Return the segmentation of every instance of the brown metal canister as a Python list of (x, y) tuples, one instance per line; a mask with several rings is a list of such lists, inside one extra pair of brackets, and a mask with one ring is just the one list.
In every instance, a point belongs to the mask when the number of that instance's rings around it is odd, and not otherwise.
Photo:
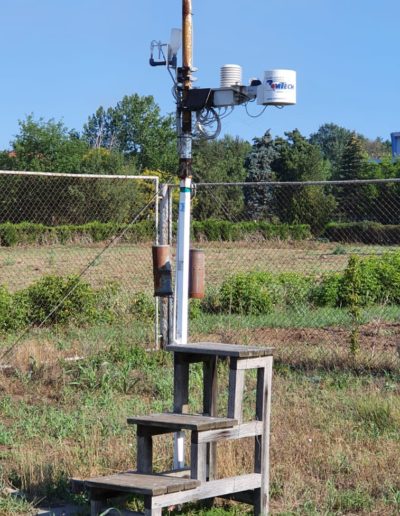
[(163, 297), (171, 296), (173, 294), (172, 287), (172, 278), (170, 256), (170, 245), (154, 245), (152, 248), (153, 265), (154, 287), (154, 296)]
[(202, 299), (205, 295), (205, 255), (203, 250), (191, 249), (190, 252), (190, 259), (189, 282), (189, 297), (192, 298)]

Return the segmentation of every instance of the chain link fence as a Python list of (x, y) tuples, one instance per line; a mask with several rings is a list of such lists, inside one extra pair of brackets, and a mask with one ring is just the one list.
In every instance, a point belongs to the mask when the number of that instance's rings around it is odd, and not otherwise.
[(196, 184), (193, 202), (193, 246), (205, 250), (207, 294), (204, 301), (191, 301), (191, 341), (245, 342), (276, 346), (278, 355), (287, 363), (307, 364), (316, 360), (322, 364), (336, 366), (347, 360), (358, 361), (361, 368), (398, 368), (400, 364), (398, 342), (400, 330), (400, 182), (396, 180), (351, 182)]
[(29, 327), (39, 327), (48, 321), (59, 322), (85, 314), (85, 320), (95, 315), (97, 308), (108, 316), (118, 317), (122, 312), (134, 311), (143, 302), (140, 296), (146, 295), (152, 304), (153, 283), (151, 264), (151, 245), (157, 242), (159, 189), (158, 176), (114, 176), (0, 171), (0, 325), (2, 330), (18, 333)]
[[(278, 360), (304, 366), (312, 362), (333, 366), (352, 360), (358, 361), (361, 368), (399, 368), (400, 263), (400, 184), (398, 180), (348, 182), (196, 184), (193, 191), (192, 246), (204, 249), (206, 257), (206, 296), (204, 300), (192, 300), (190, 310), (190, 340), (252, 343), (276, 346)], [(0, 321), (3, 330), (14, 329), (20, 315), (16, 307), (24, 306), (27, 296), (33, 298), (39, 309), (21, 322), (18, 331), (31, 322), (37, 327), (56, 310), (65, 318), (72, 310), (80, 312), (79, 295), (75, 305), (57, 306), (68, 288), (76, 289), (75, 278), (89, 285), (102, 302), (116, 314), (132, 311), (138, 318), (125, 324), (150, 325), (141, 315), (155, 314), (156, 342), (165, 329), (159, 329), (158, 310), (151, 310), (153, 290), (151, 247), (159, 235), (165, 244), (176, 231), (177, 193), (175, 185), (169, 188), (171, 203), (166, 203), (159, 228), (158, 202), (160, 190), (157, 177), (109, 176), (0, 172)], [(43, 285), (44, 277), (54, 278)], [(154, 345), (154, 336), (146, 341)]]

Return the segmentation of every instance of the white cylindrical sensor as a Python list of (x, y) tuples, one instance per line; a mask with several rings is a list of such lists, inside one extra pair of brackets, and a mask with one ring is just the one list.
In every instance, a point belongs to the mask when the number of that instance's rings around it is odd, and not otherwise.
[(228, 64), (221, 67), (220, 76), (220, 87), (223, 88), (240, 85), (242, 84), (242, 66), (233, 64)]
[(279, 106), (292, 105), (296, 104), (296, 72), (292, 70), (279, 69), (266, 71), (265, 70), (263, 82), (257, 89), (257, 103), (261, 105), (277, 105)]

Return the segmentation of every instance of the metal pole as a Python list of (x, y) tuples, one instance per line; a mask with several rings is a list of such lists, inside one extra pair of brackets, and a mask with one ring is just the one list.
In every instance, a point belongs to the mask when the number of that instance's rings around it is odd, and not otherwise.
[[(179, 164), (180, 188), (178, 226), (177, 251), (176, 267), (175, 312), (176, 330), (174, 339), (177, 344), (186, 344), (188, 339), (188, 322), (189, 260), (190, 238), (190, 215), (192, 163), (192, 115), (190, 111), (182, 109), (182, 100), (184, 101), (191, 87), (192, 55), (192, 0), (183, 0), (182, 17), (182, 24), (183, 28), (182, 35), (183, 58), (182, 75), (182, 95), (178, 103), (178, 111), (177, 120), (181, 119), (182, 126), (178, 128), (179, 146), (180, 159)], [(174, 465), (178, 468), (184, 468), (184, 435), (181, 431), (175, 435)]]
[(183, 27), (182, 35), (183, 39), (182, 96), (179, 100), (177, 108), (179, 113), (177, 118), (181, 121), (182, 127), (178, 129), (180, 158), (179, 165), (180, 187), (178, 226), (176, 281), (176, 331), (175, 340), (177, 344), (186, 344), (188, 337), (188, 293), (189, 269), (190, 223), (191, 180), (192, 172), (192, 115), (190, 111), (182, 109), (182, 98), (183, 102), (191, 87), (192, 53), (192, 0), (183, 0), (183, 7), (182, 11)]

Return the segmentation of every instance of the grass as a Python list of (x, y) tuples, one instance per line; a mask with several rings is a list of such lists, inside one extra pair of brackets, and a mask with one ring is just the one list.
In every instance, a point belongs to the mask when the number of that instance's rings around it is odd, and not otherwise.
[[(301, 515), (362, 514), (396, 515), (400, 513), (400, 402), (399, 307), (385, 306), (363, 310), (360, 328), (360, 352), (354, 357), (349, 352), (350, 318), (345, 310), (334, 308), (280, 311), (262, 316), (201, 315), (191, 320), (191, 339), (267, 344), (275, 347), (271, 449), (271, 479), (272, 515)], [(0, 515), (32, 514), (36, 501), (44, 497), (44, 503), (73, 499), (67, 482), (70, 477), (81, 478), (134, 468), (136, 448), (133, 429), (126, 425), (126, 416), (170, 410), (172, 405), (172, 358), (169, 353), (145, 351), (153, 346), (152, 320), (129, 314), (119, 321), (83, 327), (54, 327), (31, 331), (9, 357), (11, 368), (0, 373), (0, 484), (22, 489), (28, 500), (0, 495)], [(269, 242), (237, 243), (205, 243), (208, 282), (216, 286), (231, 271), (265, 269), (275, 272), (293, 270), (318, 274), (326, 270), (342, 270), (351, 253), (372, 254), (382, 252), (382, 248), (362, 246), (357, 247), (313, 242)], [(15, 291), (45, 274), (78, 272), (101, 249), (98, 245), (0, 249), (1, 281)], [(151, 291), (150, 245), (122, 245), (111, 250), (90, 270), (88, 278), (96, 287), (109, 280), (122, 281), (128, 291)], [(249, 440), (218, 445), (220, 475), (247, 472), (251, 466), (253, 443)], [(246, 514), (248, 506), (228, 504), (209, 509), (198, 505), (184, 506), (183, 512), (174, 514), (217, 516)], [(167, 469), (172, 463), (172, 438), (166, 436), (155, 439), (157, 470)], [(190, 410), (201, 410), (202, 370), (193, 364), (191, 377)], [(220, 416), (226, 403), (227, 370), (225, 364), (219, 364)], [(245, 401), (249, 407), (254, 406), (255, 376), (246, 377)], [(17, 335), (2, 336), (0, 351), (14, 342)], [(81, 500), (83, 514), (87, 513), (86, 500)], [(131, 508), (141, 503), (132, 499)]]
[[(0, 452), (3, 483), (22, 488), (31, 501), (45, 496), (48, 502), (70, 498), (67, 481), (68, 477), (86, 477), (135, 467), (135, 433), (124, 423), (129, 415), (169, 410), (172, 405), (172, 359), (169, 353), (144, 351), (152, 340), (143, 323), (131, 319), (130, 324), (101, 325), (88, 328), (47, 329), (37, 332), (34, 341), (27, 341), (35, 360), (27, 361), (22, 346), (16, 358), (17, 370), (0, 378), (2, 397), (0, 404)], [(294, 353), (289, 343), (282, 342), (276, 351), (276, 364), (273, 386), (272, 457), (271, 486), (273, 514), (397, 514), (400, 509), (400, 462), (400, 374), (382, 369), (378, 375), (365, 368), (360, 373), (351, 361), (343, 362), (335, 355), (327, 353), (324, 345), (303, 346), (300, 353)], [(248, 440), (240, 444), (232, 442), (219, 446), (220, 475), (248, 471), (250, 467), (252, 443)], [(246, 514), (247, 506), (226, 505), (210, 510), (195, 505), (184, 508), (183, 514), (218, 516)], [(172, 439), (160, 436), (154, 445), (158, 471), (170, 467), (172, 459)], [(193, 365), (190, 402), (192, 410), (200, 410), (202, 372)], [(21, 501), (6, 500), (0, 514), (29, 514), (32, 504), (21, 509)], [(246, 402), (250, 407), (254, 403), (255, 377), (250, 374), (246, 382)], [(226, 365), (220, 364), (220, 392), (224, 394), (227, 383)], [(64, 359), (78, 352), (84, 359), (73, 362)], [(227, 400), (222, 395), (220, 411)], [(43, 356), (38, 351), (43, 345), (46, 351)], [(306, 369), (303, 361), (309, 356)]]
[(19, 497), (15, 497), (10, 495), (4, 495), (0, 497), (0, 514), (5, 515), (34, 515), (34, 509), (33, 505), (23, 498)]

